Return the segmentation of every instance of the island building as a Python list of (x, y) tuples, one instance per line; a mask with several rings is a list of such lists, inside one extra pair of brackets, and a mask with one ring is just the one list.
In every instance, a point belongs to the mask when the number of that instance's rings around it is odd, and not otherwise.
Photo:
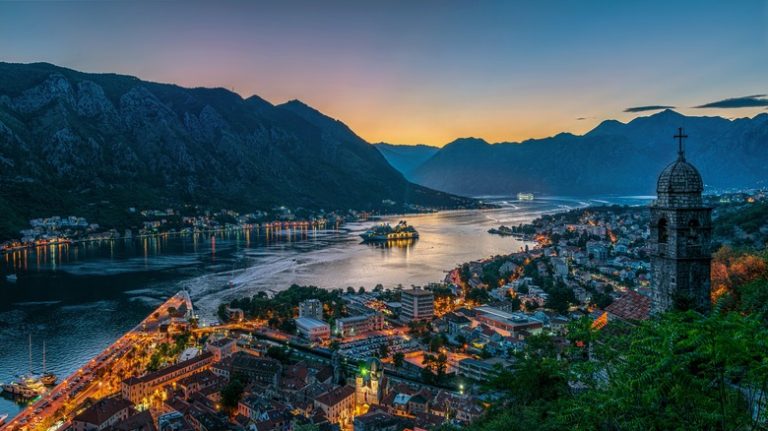
[(680, 141), (677, 160), (665, 168), (659, 176), (657, 184), (657, 198), (651, 205), (650, 237), (652, 285), (651, 294), (651, 313), (658, 313), (674, 309), (695, 309), (706, 313), (711, 307), (710, 271), (711, 267), (711, 238), (712, 232), (711, 213), (712, 209), (704, 206), (702, 200), (703, 184), (702, 177), (694, 166), (686, 161), (682, 139), (688, 138), (680, 128), (674, 137)]
[(432, 319), (434, 315), (434, 296), (432, 291), (418, 288), (401, 291), (401, 310), (400, 319), (405, 322), (418, 321), (428, 321)]
[(383, 329), (384, 325), (384, 319), (383, 314), (377, 312), (373, 313), (364, 314), (342, 318), (336, 320), (336, 325), (335, 332), (343, 337), (359, 335), (369, 332)]
[(297, 330), (301, 336), (311, 341), (325, 340), (330, 338), (331, 333), (329, 324), (323, 321), (309, 317), (300, 317), (295, 320)]
[(309, 299), (299, 303), (299, 317), (305, 317), (315, 319), (321, 321), (323, 320), (323, 305), (321, 301), (317, 299)]

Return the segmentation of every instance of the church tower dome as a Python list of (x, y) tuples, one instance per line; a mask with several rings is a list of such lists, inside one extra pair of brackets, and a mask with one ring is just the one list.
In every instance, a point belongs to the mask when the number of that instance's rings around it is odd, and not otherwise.
[(657, 194), (692, 193), (703, 193), (703, 182), (701, 176), (695, 167), (683, 159), (679, 159), (665, 168), (660, 175), (657, 184)]
[(700, 207), (702, 204), (701, 195), (704, 189), (701, 175), (693, 165), (686, 161), (682, 141), (685, 136), (680, 129), (679, 134), (680, 142), (677, 160), (666, 167), (661, 173), (658, 179), (657, 186), (658, 206), (667, 207), (689, 208)]

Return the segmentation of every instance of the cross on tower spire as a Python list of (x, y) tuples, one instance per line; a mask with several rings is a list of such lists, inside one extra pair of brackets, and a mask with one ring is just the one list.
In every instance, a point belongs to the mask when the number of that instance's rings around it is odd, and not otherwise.
[(683, 139), (688, 138), (688, 135), (683, 134), (683, 128), (681, 127), (679, 128), (678, 129), (678, 134), (673, 136), (673, 138), (678, 139), (679, 143), (679, 147), (678, 154), (680, 160), (684, 160), (684, 152)]

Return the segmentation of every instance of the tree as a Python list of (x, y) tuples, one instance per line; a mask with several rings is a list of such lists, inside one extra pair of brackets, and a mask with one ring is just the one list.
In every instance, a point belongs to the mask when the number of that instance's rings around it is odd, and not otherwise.
[(592, 304), (601, 309), (604, 309), (613, 302), (613, 298), (609, 295), (598, 292), (594, 292), (591, 297), (591, 304)]
[(393, 356), (393, 360), (394, 364), (396, 367), (400, 367), (403, 365), (405, 356), (403, 352), (396, 352)]
[(572, 290), (565, 287), (560, 288), (554, 288), (548, 291), (549, 296), (545, 306), (556, 311), (561, 314), (565, 314), (569, 309), (571, 304), (577, 302), (574, 294)]
[(272, 346), (268, 348), (266, 353), (269, 357), (273, 358), (281, 362), (287, 362), (290, 357), (290, 353), (288, 349), (280, 346)]
[(485, 303), (489, 301), (490, 297), (487, 290), (479, 288), (473, 288), (467, 295), (467, 299), (474, 302), (479, 303)]
[(539, 307), (538, 303), (537, 303), (533, 301), (526, 301), (525, 304), (525, 310), (529, 312), (534, 311)]
[(229, 414), (236, 409), (245, 387), (242, 381), (236, 377), (231, 380), (221, 391), (221, 407)]
[[(768, 383), (768, 328), (758, 316), (731, 312), (721, 313), (717, 308), (710, 316), (689, 312), (670, 312), (634, 326), (615, 321), (597, 332), (587, 318), (571, 323), (568, 333), (570, 351), (563, 355), (550, 337), (528, 337), (525, 352), (519, 355), (514, 368), (502, 370), (488, 386), (504, 395), (490, 410), (486, 418), (470, 425), (469, 429), (479, 431), (501, 431), (532, 429), (624, 430), (629, 429), (699, 429), (722, 430), (760, 429), (765, 414), (763, 401)], [(577, 392), (571, 392), (569, 382), (582, 388)]]
[(446, 341), (445, 336), (444, 334), (436, 334), (435, 336), (430, 338), (429, 345), (429, 350), (432, 352), (437, 352), (444, 346)]
[(422, 362), (425, 366), (422, 370), (422, 378), (428, 383), (438, 383), (443, 380), (447, 370), (447, 355), (440, 353), (436, 355), (426, 354)]
[(386, 358), (389, 354), (389, 348), (388, 344), (384, 343), (380, 345), (379, 350), (379, 357), (382, 358)]
[(463, 345), (467, 343), (467, 341), (466, 337), (462, 334), (460, 332), (455, 338), (456, 342), (463, 347)]

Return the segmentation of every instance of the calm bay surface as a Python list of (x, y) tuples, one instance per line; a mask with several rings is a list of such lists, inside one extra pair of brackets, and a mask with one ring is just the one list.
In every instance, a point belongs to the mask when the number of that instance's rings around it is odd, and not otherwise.
[[(276, 292), (296, 283), (330, 288), (363, 287), (370, 289), (379, 283), (387, 287), (419, 285), (443, 280), (446, 271), (463, 262), (519, 250), (524, 244), (516, 239), (488, 234), (488, 228), (528, 222), (542, 214), (602, 203), (643, 204), (647, 197), (599, 199), (549, 198), (526, 202), (494, 199), (502, 208), (487, 210), (452, 211), (384, 218), (395, 224), (401, 217), (418, 229), (421, 238), (408, 246), (383, 248), (361, 243), (358, 235), (377, 222), (349, 222), (337, 230), (286, 230), (277, 232), (260, 229), (234, 231), (214, 235), (164, 236), (44, 247), (0, 255), (0, 382), (6, 382), (30, 370), (28, 336), (32, 336), (32, 368), (39, 372), (42, 367), (42, 345), (45, 340), (47, 369), (62, 377), (67, 376), (137, 323), (166, 298), (181, 289), (189, 290), (201, 316), (213, 321), (216, 308), (222, 300), (249, 295), (262, 290)], [(0, 398), (0, 413), (17, 414), (22, 407), (10, 399)], [(15, 283), (5, 278), (8, 274), (18, 274)]]

